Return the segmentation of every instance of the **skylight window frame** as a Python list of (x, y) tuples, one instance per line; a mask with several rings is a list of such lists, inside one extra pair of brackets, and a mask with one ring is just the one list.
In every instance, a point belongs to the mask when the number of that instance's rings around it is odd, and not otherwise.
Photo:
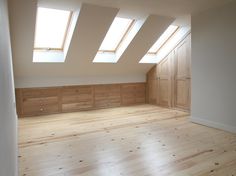
[(157, 50), (157, 51), (153, 52), (149, 52), (146, 54), (155, 55), (163, 48), (163, 47), (172, 37), (177, 31), (178, 31), (179, 27), (178, 25), (177, 27), (174, 31), (167, 39)]
[[(64, 35), (62, 44), (61, 48), (57, 48), (45, 47), (34, 47), (34, 50), (39, 51), (62, 51), (63, 53), (66, 41), (68, 35), (72, 20), (73, 12), (71, 11), (69, 11), (69, 15), (66, 28)], [(35, 34), (34, 39), (36, 39), (36, 35), (37, 23), (38, 25), (37, 21), (38, 17), (37, 19), (38, 13), (38, 8), (39, 8), (41, 7), (37, 7), (37, 14), (36, 19), (35, 30)], [(43, 6), (42, 8), (44, 8)], [(50, 9), (49, 7), (48, 9)], [(56, 10), (58, 10), (57, 8)]]
[(115, 49), (116, 50), (98, 50), (98, 52), (105, 53), (107, 52), (112, 53), (116, 53), (116, 52), (119, 48), (124, 40), (127, 36), (129, 32), (132, 28), (135, 22), (135, 19), (131, 19), (131, 22), (126, 30), (124, 34), (121, 38), (118, 44)]

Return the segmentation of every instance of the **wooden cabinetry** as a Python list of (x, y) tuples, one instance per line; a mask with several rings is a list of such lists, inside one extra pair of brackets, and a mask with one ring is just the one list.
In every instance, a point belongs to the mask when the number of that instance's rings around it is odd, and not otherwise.
[(145, 103), (145, 89), (146, 83), (126, 83), (124, 84), (113, 84), (101, 85), (67, 86), (62, 87), (40, 88), (28, 88), (16, 89), (17, 112), (20, 117), (33, 116), (65, 112), (72, 112), (86, 110), (104, 108), (116, 107), (130, 105), (140, 104)]
[(159, 63), (157, 67), (158, 67), (157, 79), (158, 89), (157, 93), (158, 95), (158, 103), (160, 106), (167, 107), (171, 107), (171, 103), (172, 99), (171, 91), (172, 87), (171, 82), (172, 75), (171, 74), (171, 62), (173, 59), (173, 53), (170, 53), (164, 60)]
[(94, 86), (94, 94), (95, 108), (99, 108), (116, 107), (121, 106), (121, 99), (120, 86), (119, 84), (115, 85), (116, 84), (112, 85), (98, 85)]
[(62, 90), (61, 94), (62, 96), (62, 112), (71, 112), (75, 111), (92, 109), (93, 107), (93, 87), (91, 86), (70, 86), (66, 87), (63, 87)]
[[(18, 90), (17, 93), (17, 100), (21, 101), (21, 106), (20, 104), (21, 110), (21, 114), (24, 114), (25, 116), (40, 115), (48, 114), (53, 113), (57, 113), (60, 111), (59, 100), (60, 102), (59, 89), (57, 88), (46, 88), (48, 89), (42, 88), (34, 88), (32, 89), (23, 89), (19, 92)], [(23, 98), (19, 98), (20, 95)]]
[(151, 69), (147, 74), (147, 84), (148, 90), (147, 97), (149, 104), (156, 104), (160, 106), (176, 108), (185, 110), (189, 111), (191, 102), (191, 36), (189, 35), (181, 42), (178, 45), (171, 53), (158, 64)]
[(122, 96), (122, 105), (127, 105), (142, 104), (146, 102), (146, 84), (142, 83), (137, 83), (133, 84), (124, 84), (121, 86)]
[(147, 74), (147, 91), (146, 98), (148, 103), (151, 104), (157, 104), (157, 95), (158, 97), (157, 90), (158, 92), (157, 85), (157, 68), (155, 65)]
[(174, 107), (188, 110), (190, 109), (191, 95), (191, 47), (191, 43), (190, 36), (188, 36), (184, 41), (179, 44), (175, 51), (174, 70), (174, 96), (173, 105)]

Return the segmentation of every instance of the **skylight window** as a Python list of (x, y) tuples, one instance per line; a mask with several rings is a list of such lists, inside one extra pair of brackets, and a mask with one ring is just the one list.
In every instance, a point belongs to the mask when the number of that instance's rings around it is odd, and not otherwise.
[(116, 52), (116, 51), (130, 29), (134, 21), (135, 20), (129, 19), (124, 18), (116, 17), (113, 22), (104, 39), (99, 49), (99, 51), (108, 52)]
[(178, 26), (170, 25), (167, 29), (160, 37), (156, 42), (150, 49), (148, 52), (148, 54), (157, 54), (157, 53), (160, 49), (168, 40), (177, 30), (178, 28)]
[(37, 50), (63, 50), (69, 27), (71, 19), (72, 13), (69, 11), (59, 10), (39, 7), (37, 12), (37, 16), (36, 27), (35, 36), (34, 49)]

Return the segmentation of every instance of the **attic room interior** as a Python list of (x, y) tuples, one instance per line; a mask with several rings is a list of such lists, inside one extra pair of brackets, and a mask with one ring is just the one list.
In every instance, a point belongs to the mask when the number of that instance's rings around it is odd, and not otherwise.
[(236, 39), (236, 0), (230, 0), (73, 0), (69, 1), (65, 0), (0, 0), (0, 176), (197, 176), (236, 176), (236, 109), (235, 105), (236, 75), (235, 43)]

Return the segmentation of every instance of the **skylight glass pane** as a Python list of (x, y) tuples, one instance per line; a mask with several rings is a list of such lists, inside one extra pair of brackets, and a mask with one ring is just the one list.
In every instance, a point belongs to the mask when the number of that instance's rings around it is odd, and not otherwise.
[(124, 37), (126, 33), (129, 29), (131, 25), (133, 20), (124, 18), (116, 17), (113, 22), (104, 39), (99, 49), (101, 51), (115, 51), (123, 38)]
[(42, 48), (59, 49), (63, 49), (63, 46), (67, 31), (70, 18), (70, 11), (59, 10), (53, 9), (43, 8), (39, 7), (37, 13), (36, 30), (34, 48)]
[(167, 29), (160, 37), (156, 42), (150, 49), (148, 52), (149, 53), (156, 53), (163, 45), (174, 33), (177, 30), (178, 26), (170, 25)]

